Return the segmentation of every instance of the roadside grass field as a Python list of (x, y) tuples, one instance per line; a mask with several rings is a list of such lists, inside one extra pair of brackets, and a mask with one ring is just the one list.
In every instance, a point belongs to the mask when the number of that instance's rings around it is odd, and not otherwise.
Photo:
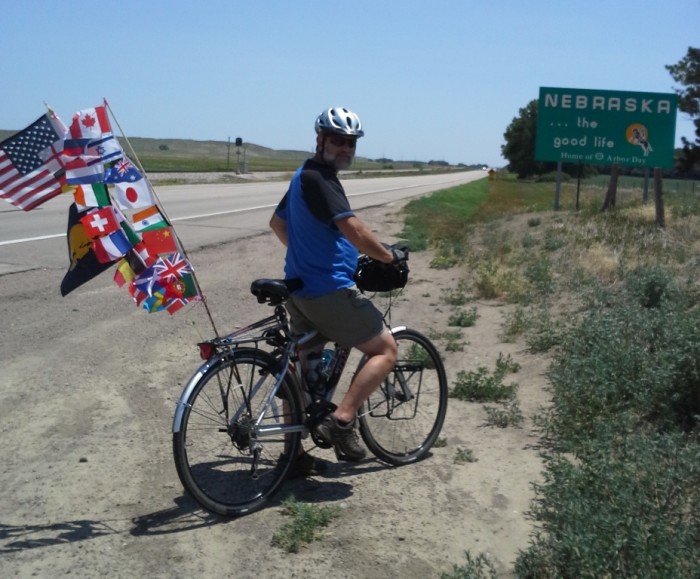
[[(407, 203), (403, 236), (414, 250), (431, 247), (437, 255), (433, 266), (453, 268), (455, 285), (449, 301), (465, 311), (471, 299), (498, 299), (516, 306), (504, 322), (501, 334), (503, 342), (522, 338), (531, 353), (546, 353), (553, 359), (547, 377), (552, 403), (535, 417), (534, 424), (540, 432), (545, 471), (528, 514), (536, 524), (528, 545), (523, 546), (511, 572), (519, 578), (590, 577), (693, 577), (700, 568), (700, 259), (700, 209), (693, 182), (664, 183), (666, 227), (657, 229), (652, 191), (646, 204), (642, 202), (641, 180), (618, 191), (616, 208), (601, 212), (606, 185), (600, 179), (581, 182), (581, 210), (574, 211), (576, 183), (563, 185), (561, 210), (553, 211), (554, 183), (526, 183), (504, 176), (492, 181), (484, 179)], [(460, 376), (453, 393), (457, 405), (479, 397), (495, 401), (490, 417), (494, 426), (511, 427), (521, 422), (516, 390), (504, 389), (502, 369), (481, 368), (477, 374)], [(466, 553), (466, 562), (457, 562), (444, 579), (497, 576), (487, 554)]]

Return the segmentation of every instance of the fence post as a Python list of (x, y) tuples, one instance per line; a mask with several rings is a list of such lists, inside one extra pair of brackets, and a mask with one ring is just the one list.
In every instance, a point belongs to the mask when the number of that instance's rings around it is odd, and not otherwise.
[(609, 185), (601, 211), (606, 211), (615, 207), (619, 173), (619, 164), (613, 164), (611, 167), (611, 172)]
[(656, 215), (656, 226), (660, 228), (665, 228), (664, 204), (663, 200), (662, 179), (662, 169), (657, 167), (658, 168), (654, 168), (654, 191)]
[(560, 160), (557, 164), (556, 186), (555, 191), (554, 210), (556, 211), (560, 210), (561, 185), (562, 163)]

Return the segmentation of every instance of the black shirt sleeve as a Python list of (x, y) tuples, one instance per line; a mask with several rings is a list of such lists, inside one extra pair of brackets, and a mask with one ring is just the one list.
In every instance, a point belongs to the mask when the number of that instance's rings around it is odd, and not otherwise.
[(328, 226), (335, 227), (334, 219), (340, 216), (348, 216), (353, 214), (343, 188), (335, 174), (330, 171), (319, 168), (309, 168), (301, 173), (302, 196), (309, 209), (314, 216)]

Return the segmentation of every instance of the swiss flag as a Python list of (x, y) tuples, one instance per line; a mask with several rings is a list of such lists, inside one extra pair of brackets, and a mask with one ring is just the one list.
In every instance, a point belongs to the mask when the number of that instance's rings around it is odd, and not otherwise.
[(114, 209), (110, 206), (91, 211), (79, 220), (83, 225), (85, 232), (89, 238), (95, 238), (111, 234), (120, 229), (119, 222), (115, 213)]

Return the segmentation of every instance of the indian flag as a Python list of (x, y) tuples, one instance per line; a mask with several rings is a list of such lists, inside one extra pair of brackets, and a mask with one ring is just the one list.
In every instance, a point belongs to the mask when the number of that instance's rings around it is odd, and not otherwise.
[(155, 204), (143, 210), (136, 212), (132, 216), (134, 228), (137, 232), (146, 231), (150, 231), (160, 229), (166, 227), (167, 223)]

